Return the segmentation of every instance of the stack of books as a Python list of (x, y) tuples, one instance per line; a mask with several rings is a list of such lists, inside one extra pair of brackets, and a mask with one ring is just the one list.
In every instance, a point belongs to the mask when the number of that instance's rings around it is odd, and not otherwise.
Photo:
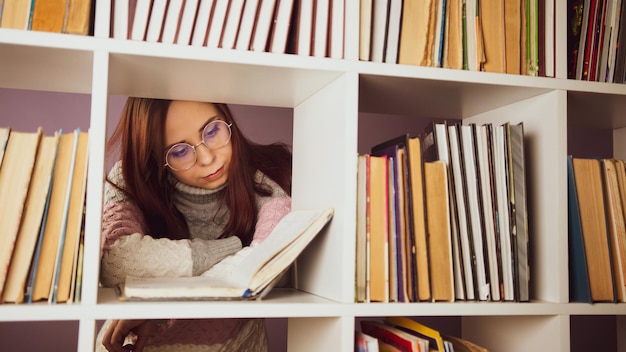
[(89, 0), (14, 0), (5, 0), (0, 3), (0, 28), (6, 28), (83, 35), (93, 34), (93, 22), (95, 6), (95, 1)]
[(626, 302), (626, 228), (625, 224), (626, 196), (626, 164), (623, 160), (609, 159), (587, 159), (568, 156), (568, 200), (570, 300), (580, 302)]
[(567, 17), (568, 29), (568, 78), (580, 80), (616, 83), (626, 83), (626, 78), (626, 39), (626, 27), (624, 23), (626, 8), (621, 0), (602, 0), (598, 1), (582, 0), (568, 0), (568, 12)]
[(0, 127), (0, 224), (0, 300), (4, 303), (18, 303), (44, 300), (52, 303), (80, 301), (81, 285), (84, 211), (88, 154), (88, 133), (77, 130), (70, 133), (59, 131), (52, 136), (44, 135), (41, 128), (36, 132), (22, 132)]
[(344, 0), (305, 0), (301, 1), (289, 0), (160, 0), (113, 0), (111, 35), (112, 38), (194, 46), (278, 53), (290, 53), (307, 56), (343, 58), (345, 4)]
[(554, 0), (510, 0), (506, 1), (448, 0), (360, 0), (359, 60), (468, 70), (536, 76), (555, 77), (555, 59)]
[(469, 300), (492, 301), (529, 301), (528, 229), (523, 124), (482, 125), (466, 124), (431, 123), (423, 135), (412, 137), (407, 134), (384, 142), (373, 147), (370, 154), (359, 155), (357, 177), (356, 302), (408, 302)]
[(410, 318), (404, 317), (389, 317), (382, 321), (378, 320), (362, 320), (360, 323), (360, 330), (355, 331), (355, 351), (362, 352), (395, 351), (419, 352), (430, 351), (451, 352), (456, 351), (479, 352), (489, 352), (486, 348), (465, 339), (450, 335), (443, 334), (439, 331)]

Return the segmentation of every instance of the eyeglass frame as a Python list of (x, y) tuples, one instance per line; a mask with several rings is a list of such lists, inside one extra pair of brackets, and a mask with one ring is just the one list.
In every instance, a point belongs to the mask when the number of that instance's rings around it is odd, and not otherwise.
[[(194, 145), (184, 142), (176, 143), (168, 148), (165, 154), (165, 162), (164, 167), (168, 167), (174, 171), (186, 171), (192, 168), (197, 162), (197, 155), (196, 148), (200, 146), (200, 145), (204, 145), (207, 149), (212, 150), (217, 150), (222, 148), (227, 145), (230, 141), (232, 137), (232, 128), (233, 122), (229, 123), (223, 120), (219, 119), (217, 120), (211, 121), (204, 126), (201, 133), (201, 141)], [(216, 148), (209, 147), (206, 143), (203, 137), (206, 129), (208, 126), (216, 122), (220, 122), (225, 124), (228, 129), (229, 136), (223, 145)], [(194, 161), (189, 167), (185, 168), (178, 169), (171, 166), (168, 161), (168, 156), (174, 147), (180, 146), (181, 145), (186, 145), (192, 148), (194, 156)]]

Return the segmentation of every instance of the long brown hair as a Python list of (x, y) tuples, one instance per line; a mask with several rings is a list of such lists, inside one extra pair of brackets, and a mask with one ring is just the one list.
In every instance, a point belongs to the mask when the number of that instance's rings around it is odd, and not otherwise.
[[(107, 145), (107, 153), (109, 158), (119, 151), (122, 168), (122, 173), (125, 184), (123, 188), (114, 185), (128, 196), (142, 211), (150, 231), (150, 235), (156, 238), (182, 239), (189, 238), (189, 229), (183, 216), (175, 207), (172, 200), (174, 187), (170, 181), (163, 151), (165, 144), (164, 130), (166, 116), (171, 100), (167, 100), (129, 97), (126, 102), (119, 122)], [(271, 192), (255, 182), (255, 174), (258, 169), (278, 184), (291, 195), (291, 170), (292, 164), (291, 153), (286, 145), (278, 143), (263, 145), (252, 142), (242, 134), (226, 104), (214, 103), (215, 107), (219, 110), (226, 122), (231, 123), (233, 155), (229, 171), (228, 186), (222, 194), (221, 202), (229, 209), (231, 215), (220, 237), (225, 237), (236, 234), (245, 246), (250, 243), (255, 229), (257, 213), (255, 195), (269, 196)]]

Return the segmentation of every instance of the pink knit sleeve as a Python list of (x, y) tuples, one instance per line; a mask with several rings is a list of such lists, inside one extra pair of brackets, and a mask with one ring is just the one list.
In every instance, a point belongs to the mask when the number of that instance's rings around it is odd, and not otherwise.
[(252, 243), (260, 243), (267, 237), (282, 218), (291, 211), (291, 198), (287, 197), (276, 197), (264, 204), (259, 211), (256, 229), (253, 238)]
[(120, 238), (135, 233), (139, 233), (143, 234), (147, 233), (147, 227), (143, 219), (143, 215), (137, 206), (131, 202), (111, 202), (104, 205), (103, 213), (102, 225), (101, 248), (101, 256)]

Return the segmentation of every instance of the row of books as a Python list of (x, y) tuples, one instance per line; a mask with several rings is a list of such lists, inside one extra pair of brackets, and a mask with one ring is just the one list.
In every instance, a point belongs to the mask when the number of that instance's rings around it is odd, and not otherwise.
[(80, 301), (82, 274), (83, 236), (88, 150), (88, 133), (77, 130), (66, 134), (60, 131), (50, 136), (43, 133), (40, 127), (37, 132), (23, 132), (0, 127), (0, 222), (3, 226), (0, 230), (0, 302), (5, 303), (19, 303), (46, 300), (50, 303), (71, 302)]
[(113, 0), (111, 35), (113, 38), (217, 48), (285, 53), (292, 53), (308, 56), (343, 58), (345, 4), (343, 0), (177, 0)]
[(360, 0), (360, 37), (359, 56), (360, 60), (491, 72), (554, 77), (554, 0), (508, 0), (504, 1), (450, 0)]
[(89, 0), (4, 0), (0, 2), (0, 28), (8, 28), (59, 33), (64, 33), (82, 35), (86, 35), (93, 32), (93, 22), (95, 5), (95, 1)]
[(360, 321), (360, 330), (355, 331), (355, 352), (401, 351), (410, 352), (426, 352), (430, 351), (451, 352), (489, 352), (486, 348), (465, 339), (450, 335), (443, 334), (439, 331), (408, 317), (388, 317), (384, 321), (376, 320), (364, 320)]
[(626, 33), (626, 25), (622, 25), (626, 16), (626, 7), (621, 0), (568, 0), (568, 78), (572, 79), (616, 83), (626, 83), (626, 77)]
[(374, 146), (369, 154), (359, 154), (357, 176), (356, 301), (406, 302), (471, 300), (490, 301), (528, 301), (530, 277), (528, 259), (528, 236), (523, 124), (481, 125), (471, 124), (467, 125), (433, 122), (421, 136), (403, 135)]
[(570, 300), (577, 302), (626, 302), (626, 227), (625, 223), (626, 209), (626, 161), (611, 159), (587, 159), (568, 156), (568, 201)]

